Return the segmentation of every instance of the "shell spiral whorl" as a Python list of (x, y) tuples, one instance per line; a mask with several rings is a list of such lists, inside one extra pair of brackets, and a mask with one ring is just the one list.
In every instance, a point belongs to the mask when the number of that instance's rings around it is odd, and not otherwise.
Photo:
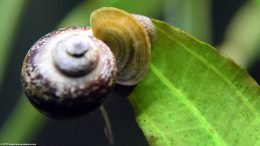
[(22, 69), (22, 81), (26, 95), (32, 104), (39, 110), (47, 115), (56, 118), (68, 118), (77, 116), (91, 111), (100, 105), (105, 97), (107, 96), (114, 83), (116, 73), (116, 69), (114, 57), (109, 48), (101, 41), (92, 36), (92, 35), (87, 27), (72, 27), (61, 29), (46, 35), (36, 42), (31, 48), (25, 57)]
[(141, 80), (142, 80), (148, 69), (150, 63), (151, 55), (151, 45), (149, 37), (150, 32), (146, 32), (147, 28), (141, 25), (144, 24), (148, 24), (140, 22), (141, 17), (136, 18), (132, 15), (122, 10), (115, 8), (109, 7), (105, 7), (96, 10), (92, 13), (90, 18), (93, 35), (98, 38), (104, 42), (109, 46), (113, 53), (116, 59), (117, 72), (116, 83), (123, 85), (133, 85), (137, 84)]
[(58, 42), (52, 51), (52, 56), (54, 63), (59, 70), (63, 73), (69, 76), (73, 76), (78, 77), (88, 73), (95, 68), (99, 59), (99, 55), (98, 50), (95, 46), (91, 45), (94, 43), (88, 41), (90, 40), (85, 37), (85, 36), (77, 34), (73, 34), (73, 35), (68, 36)]

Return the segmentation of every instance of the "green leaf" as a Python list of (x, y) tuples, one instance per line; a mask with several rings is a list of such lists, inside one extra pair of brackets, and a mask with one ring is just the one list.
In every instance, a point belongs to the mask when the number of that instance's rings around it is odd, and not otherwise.
[(260, 118), (259, 114), (260, 108), (260, 89), (256, 82), (243, 70), (231, 60), (221, 54), (214, 48), (204, 43), (197, 40), (180, 30), (163, 22), (153, 20), (157, 30), (157, 37), (152, 52), (152, 61), (149, 72), (145, 78), (136, 88), (129, 98), (134, 108), (137, 121), (144, 133), (150, 145), (155, 146), (171, 146), (175, 145), (186, 146), (249, 146), (260, 145)]

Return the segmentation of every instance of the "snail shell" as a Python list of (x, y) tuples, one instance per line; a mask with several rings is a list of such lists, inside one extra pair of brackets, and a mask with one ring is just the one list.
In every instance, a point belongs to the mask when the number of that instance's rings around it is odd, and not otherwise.
[(137, 84), (141, 80), (142, 80), (149, 67), (151, 52), (151, 46), (150, 42), (149, 37), (141, 23), (132, 15), (122, 10), (115, 8), (106, 7), (95, 10), (92, 14), (90, 19), (93, 35), (101, 40), (107, 44), (112, 51), (116, 59), (117, 72), (116, 83), (123, 85), (133, 85)]
[(152, 22), (151, 19), (145, 16), (137, 14), (131, 14), (133, 15), (136, 20), (137, 18), (137, 20), (142, 26), (146, 32), (149, 38), (151, 44), (154, 42), (156, 34), (155, 29), (155, 27)]
[(91, 31), (86, 27), (70, 27), (61, 29), (60, 29), (46, 35), (40, 39), (31, 47), (24, 60), (22, 68), (22, 81), (25, 93), (32, 104), (39, 110), (47, 115), (57, 118), (68, 118), (77, 116), (91, 111), (100, 105), (109, 92), (113, 85), (116, 74), (116, 67), (114, 57), (108, 46), (101, 41), (92, 36)]
[(112, 88), (115, 82), (122, 85), (135, 85), (143, 78), (149, 67), (151, 52), (151, 43), (154, 38), (154, 28), (150, 19), (144, 16), (138, 15), (131, 15), (124, 11), (114, 8), (102, 8), (95, 11), (91, 14), (92, 31), (89, 27), (72, 27), (60, 29), (46, 35), (40, 39), (31, 47), (24, 60), (22, 68), (22, 81), (25, 93), (32, 104), (40, 111), (49, 116), (56, 118), (69, 118), (78, 116), (89, 112), (99, 106)]

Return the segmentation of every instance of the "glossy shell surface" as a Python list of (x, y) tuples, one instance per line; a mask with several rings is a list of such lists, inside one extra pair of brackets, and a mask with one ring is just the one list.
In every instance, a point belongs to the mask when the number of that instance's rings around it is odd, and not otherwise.
[(93, 35), (101, 40), (107, 44), (112, 51), (114, 55), (116, 60), (117, 72), (116, 83), (123, 85), (134, 85), (144, 78), (149, 66), (151, 55), (151, 45), (149, 39), (149, 37), (144, 28), (136, 18), (132, 15), (122, 10), (115, 8), (106, 7), (95, 10), (91, 15), (91, 24)]
[[(112, 53), (106, 44), (92, 36), (92, 34), (88, 27), (70, 27), (57, 30), (46, 35), (37, 41), (31, 48), (25, 57), (22, 69), (22, 81), (25, 93), (30, 101), (38, 110), (47, 115), (56, 118), (66, 118), (75, 117), (90, 112), (100, 105), (108, 94), (113, 85), (116, 74), (116, 69), (114, 57)], [(56, 66), (52, 54), (53, 49), (52, 45), (69, 36), (73, 36), (75, 35), (81, 35), (89, 44), (94, 51), (99, 54), (96, 61), (98, 61), (94, 68), (85, 72), (77, 75), (76, 76), (65, 73)], [(68, 61), (70, 63), (76, 63), (78, 62)]]

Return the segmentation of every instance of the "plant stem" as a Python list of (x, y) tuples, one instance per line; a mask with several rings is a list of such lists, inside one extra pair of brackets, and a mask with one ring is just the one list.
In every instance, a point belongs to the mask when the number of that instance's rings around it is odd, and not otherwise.
[(9, 57), (11, 52), (12, 43), (17, 27), (22, 15), (22, 11), (23, 11), (27, 2), (27, 0), (1, 0), (0, 3), (0, 39), (1, 37), (0, 42), (0, 86), (1, 88), (3, 76), (7, 63)]
[[(149, 0), (136, 1), (134, 3), (133, 0), (123, 0), (125, 1), (119, 0), (108, 1), (100, 0), (91, 0), (93, 1), (83, 3), (72, 11), (72, 12), (68, 14), (66, 18), (59, 26), (59, 27), (63, 27), (76, 25), (85, 26), (90, 24), (89, 21), (89, 17), (92, 11), (93, 11), (98, 8), (103, 7), (116, 7), (124, 10), (130, 12), (139, 13), (137, 14), (145, 15), (149, 17), (156, 17), (160, 14), (163, 7), (163, 2), (160, 0), (153, 0), (153, 3)], [(139, 4), (137, 6), (136, 2), (137, 3)]]
[(166, 21), (177, 26), (178, 27), (200, 39), (206, 42), (211, 42), (211, 8), (211, 1), (207, 0), (195, 0), (197, 1), (191, 0), (165, 0), (165, 21)]
[(235, 60), (237, 63), (246, 68), (250, 68), (250, 67), (255, 60), (256, 60), (260, 53), (260, 48), (259, 50), (260, 42), (259, 44), (260, 36), (260, 10), (260, 6), (255, 3), (256, 2), (250, 1), (244, 5), (238, 12), (231, 22), (226, 33), (225, 41), (220, 46), (223, 52)]
[(107, 138), (110, 145), (113, 145), (114, 144), (114, 140), (112, 128), (110, 122), (109, 117), (103, 104), (102, 106), (101, 104), (100, 108), (99, 108), (105, 123), (105, 133)]
[(31, 104), (27, 101), (25, 96), (22, 96), (18, 102), (18, 103), (10, 117), (9, 116), (7, 120), (3, 126), (0, 133), (0, 142), (5, 142), (22, 143), (28, 141), (31, 137), (31, 136), (35, 134), (38, 129), (43, 121), (44, 117), (30, 105)]

